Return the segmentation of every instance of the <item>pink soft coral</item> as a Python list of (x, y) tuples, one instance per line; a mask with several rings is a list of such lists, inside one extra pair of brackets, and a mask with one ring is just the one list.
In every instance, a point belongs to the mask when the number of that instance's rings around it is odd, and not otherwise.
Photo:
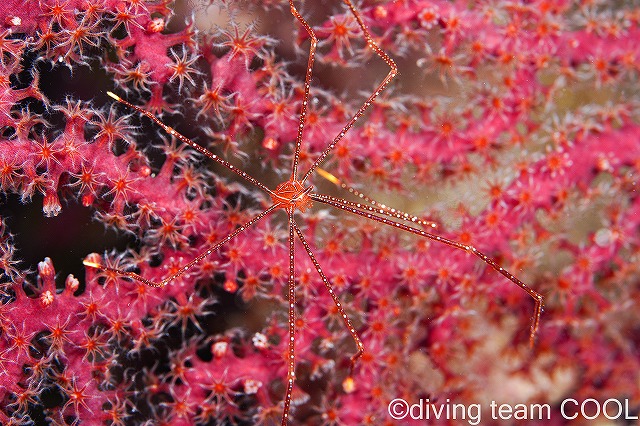
[[(314, 206), (300, 221), (305, 237), (331, 281), (367, 350), (355, 370), (353, 390), (342, 387), (355, 345), (300, 244), (297, 248), (297, 382), (291, 414), (297, 422), (311, 424), (391, 424), (386, 405), (394, 398), (471, 403), (548, 403), (554, 423), (563, 423), (559, 405), (565, 398), (619, 398), (638, 408), (638, 256), (640, 144), (637, 84), (640, 11), (632, 6), (615, 7), (600, 3), (498, 1), (474, 3), (440, 1), (364, 2), (359, 8), (381, 47), (398, 61), (400, 75), (338, 146), (324, 167), (349, 185), (389, 204), (436, 221), (443, 236), (478, 246), (547, 298), (536, 347), (526, 345), (532, 303), (521, 290), (468, 254)], [(246, 26), (233, 21), (218, 31), (195, 30), (194, 24), (177, 25), (167, 1), (41, 1), (24, 8), (21, 1), (0, 5), (0, 125), (0, 185), (9, 198), (16, 193), (23, 203), (42, 198), (44, 215), (65, 217), (65, 199), (92, 208), (102, 224), (136, 238), (135, 249), (87, 255), (86, 262), (134, 271), (157, 282), (250, 219), (271, 201), (170, 137), (141, 133), (156, 126), (116, 105), (103, 105), (104, 93), (75, 93), (93, 104), (55, 95), (48, 66), (108, 71), (110, 89), (135, 104), (162, 114), (167, 123), (261, 178), (271, 188), (288, 178), (307, 60), (288, 51), (308, 48), (307, 34), (276, 1), (267, 11), (255, 6), (256, 23)], [(50, 258), (32, 266), (20, 261), (20, 236), (12, 235), (12, 217), (4, 212), (0, 231), (0, 407), (1, 424), (37, 423), (180, 424), (279, 422), (285, 388), (287, 233), (280, 219), (267, 220), (245, 232), (165, 288), (158, 289), (89, 267), (85, 277), (59, 277)], [(319, 17), (309, 1), (302, 9), (321, 37), (299, 167), (308, 168), (388, 71), (363, 42), (349, 14), (337, 7)], [(227, 1), (210, 9), (239, 19), (246, 5)], [(296, 33), (299, 47), (281, 40), (285, 22), (287, 38)], [(331, 188), (322, 178), (312, 183)]]

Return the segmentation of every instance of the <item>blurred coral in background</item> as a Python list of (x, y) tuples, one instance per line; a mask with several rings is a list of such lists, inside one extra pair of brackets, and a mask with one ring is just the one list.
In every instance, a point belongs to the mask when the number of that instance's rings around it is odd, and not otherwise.
[[(640, 126), (639, 119), (640, 8), (623, 2), (589, 1), (362, 1), (357, 6), (382, 49), (397, 61), (400, 73), (322, 166), (350, 186), (386, 204), (438, 223), (441, 236), (476, 245), (546, 298), (536, 345), (527, 345), (533, 302), (522, 290), (470, 254), (317, 205), (296, 219), (367, 348), (355, 371), (355, 389), (342, 388), (356, 346), (301, 244), (297, 244), (296, 386), (293, 399), (292, 424), (407, 424), (389, 417), (386, 406), (395, 398), (481, 405), (490, 424), (489, 404), (549, 404), (552, 423), (563, 424), (560, 403), (568, 398), (623, 401), (637, 417), (640, 405), (640, 214)], [(159, 289), (81, 264), (83, 259), (136, 273), (159, 282), (272, 203), (269, 197), (161, 131), (156, 124), (106, 97), (107, 90), (154, 113), (171, 126), (256, 177), (270, 188), (288, 178), (300, 111), (309, 41), (285, 2), (97, 0), (8, 0), (0, 5), (0, 188), (0, 423), (5, 424), (279, 424), (286, 381), (288, 238), (285, 215), (278, 213), (246, 231), (170, 285)], [(296, 3), (318, 33), (319, 43), (300, 167), (306, 170), (385, 76), (389, 69), (365, 44), (358, 26), (341, 1)], [(311, 182), (323, 191), (349, 200), (351, 195), (316, 175)], [(29, 252), (46, 246), (48, 251), (32, 261)]]

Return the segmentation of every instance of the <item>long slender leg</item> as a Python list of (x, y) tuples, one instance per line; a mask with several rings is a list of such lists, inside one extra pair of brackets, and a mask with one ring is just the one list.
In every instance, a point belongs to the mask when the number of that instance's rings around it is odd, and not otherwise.
[(163, 123), (163, 122), (150, 112), (130, 103), (111, 92), (107, 92), (108, 95), (117, 101), (138, 112), (146, 116), (158, 125), (168, 134), (174, 136), (198, 152), (204, 155), (212, 160), (217, 162), (246, 180), (273, 196), (273, 192), (263, 184), (251, 176), (220, 157), (181, 134), (171, 127)]
[(465, 244), (439, 236), (411, 226), (377, 215), (376, 209), (370, 206), (361, 204), (350, 204), (344, 200), (329, 196), (312, 193), (308, 195), (314, 200), (357, 215), (412, 233), (416, 235), (430, 239), (473, 254), (480, 258), (484, 262), (522, 289), (534, 299), (535, 304), (530, 335), (530, 345), (533, 346), (538, 328), (543, 305), (543, 296), (529, 287), (509, 272), (497, 264), (497, 262), (471, 245)]
[[(319, 167), (315, 171), (322, 177), (345, 190), (358, 197), (372, 206), (377, 208), (377, 213), (383, 214), (387, 216), (393, 217), (415, 223), (422, 226), (429, 227), (434, 229), (438, 227), (437, 223), (423, 220), (416, 216), (410, 214), (387, 206), (372, 199), (356, 189), (343, 182), (334, 175)], [(355, 204), (346, 200), (342, 200), (350, 205)]]
[(230, 241), (238, 235), (275, 210), (280, 205), (274, 204), (246, 223), (236, 229), (221, 240), (211, 246), (204, 252), (183, 266), (176, 272), (158, 282), (149, 280), (133, 272), (125, 271), (114, 268), (104, 266), (100, 264), (86, 260), (82, 261), (84, 265), (98, 269), (115, 273), (136, 280), (152, 287), (163, 287), (173, 280), (181, 276), (185, 273), (193, 266), (197, 264), (210, 255), (219, 248)]
[(283, 414), (281, 424), (283, 426), (287, 426), (291, 402), (293, 387), (295, 379), (295, 275), (294, 215), (294, 209), (288, 209), (289, 233), (289, 277), (288, 281), (289, 299), (289, 335), (287, 365), (288, 369), (287, 380), (287, 387), (284, 404)]
[(293, 226), (297, 234), (313, 264), (334, 302), (345, 325), (349, 331), (357, 347), (357, 352), (350, 358), (350, 369), (348, 378), (346, 382), (351, 381), (351, 385), (353, 380), (352, 378), (355, 365), (357, 361), (364, 353), (364, 346), (353, 325), (344, 309), (329, 280), (324, 273), (319, 263), (313, 253), (303, 234), (297, 224), (293, 223)]
[(344, 0), (362, 30), (368, 46), (380, 56), (391, 69), (387, 75), (372, 94), (368, 98), (364, 103), (322, 153), (310, 168), (304, 175), (300, 182), (304, 183), (318, 166), (322, 163), (340, 141), (342, 140), (346, 133), (365, 112), (377, 97), (397, 74), (398, 70), (394, 61), (376, 44), (358, 11), (355, 8), (350, 0)]
[(305, 81), (303, 99), (299, 119), (299, 123), (294, 157), (293, 162), (291, 179), (296, 181), (297, 175), (297, 171), (299, 160), (303, 135), (304, 126), (307, 112), (311, 78), (317, 43), (317, 38), (312, 28), (300, 14), (294, 5), (293, 0), (289, 0), (291, 12), (306, 30), (310, 38), (310, 47), (307, 67)]

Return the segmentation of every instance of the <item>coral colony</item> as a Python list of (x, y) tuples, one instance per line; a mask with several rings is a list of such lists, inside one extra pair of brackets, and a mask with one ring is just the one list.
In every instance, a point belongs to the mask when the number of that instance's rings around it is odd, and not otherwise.
[[(508, 424), (518, 420), (558, 424), (587, 419), (636, 421), (640, 408), (640, 247), (640, 139), (638, 77), (640, 65), (640, 7), (602, 1), (364, 1), (359, 2), (213, 1), (184, 3), (136, 0), (9, 0), (0, 5), (0, 187), (0, 424), (5, 425), (98, 424), (102, 425), (363, 424)], [(15, 222), (38, 202), (43, 229), (72, 209), (85, 209), (109, 231), (127, 239), (127, 248), (101, 251), (103, 235), (77, 234), (96, 248), (68, 255), (55, 252), (30, 265)], [(83, 277), (54, 266), (51, 256), (83, 266)], [(71, 81), (65, 93), (56, 92), (63, 70)], [(66, 229), (85, 226), (71, 219)]]

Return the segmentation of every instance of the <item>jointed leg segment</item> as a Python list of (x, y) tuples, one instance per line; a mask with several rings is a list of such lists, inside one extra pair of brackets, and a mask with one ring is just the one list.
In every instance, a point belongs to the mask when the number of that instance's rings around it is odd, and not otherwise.
[(312, 28), (300, 14), (294, 5), (293, 0), (289, 0), (292, 15), (298, 20), (308, 33), (310, 38), (310, 46), (307, 69), (305, 79), (303, 99), (300, 112), (298, 129), (296, 141), (295, 152), (292, 167), (292, 171), (291, 180), (297, 180), (297, 171), (299, 160), (302, 142), (304, 126), (308, 107), (308, 103), (313, 64), (314, 64), (315, 54), (318, 40)]
[(98, 269), (111, 272), (136, 280), (152, 287), (163, 287), (175, 279), (181, 276), (194, 266), (209, 256), (219, 248), (227, 243), (276, 209), (278, 206), (274, 204), (262, 212), (246, 223), (237, 228), (221, 240), (211, 246), (205, 251), (183, 266), (176, 272), (158, 282), (149, 280), (133, 272), (120, 270), (115, 268), (107, 267), (97, 263), (87, 260), (82, 261), (84, 265)]
[(329, 280), (322, 270), (320, 265), (312, 251), (303, 234), (297, 224), (293, 223), (293, 226), (297, 234), (313, 264), (316, 270), (320, 276), (325, 286), (333, 300), (344, 323), (355, 342), (358, 351), (351, 357), (349, 377), (353, 375), (355, 364), (364, 352), (364, 346), (351, 321), (346, 313)]
[(377, 55), (381, 57), (390, 68), (389, 72), (379, 85), (347, 123), (339, 133), (318, 157), (314, 163), (304, 175), (300, 181), (304, 183), (310, 176), (328, 156), (339, 142), (343, 139), (346, 133), (365, 112), (377, 97), (386, 87), (397, 74), (398, 70), (394, 61), (376, 44), (362, 18), (355, 8), (350, 0), (343, 0), (348, 7), (355, 18), (362, 31), (368, 46), (375, 51)]
[(427, 232), (421, 229), (388, 219), (385, 217), (378, 215), (379, 211), (372, 206), (349, 202), (338, 198), (319, 194), (312, 193), (308, 195), (314, 200), (357, 215), (412, 233), (416, 235), (430, 239), (473, 254), (480, 258), (484, 262), (525, 291), (534, 300), (535, 304), (530, 333), (530, 345), (533, 346), (538, 328), (543, 305), (543, 296), (529, 287), (509, 272), (500, 266), (492, 259), (474, 247)]
[(288, 277), (289, 309), (288, 323), (289, 329), (289, 337), (287, 359), (287, 366), (288, 372), (287, 377), (286, 392), (281, 426), (287, 426), (291, 400), (295, 378), (295, 261), (294, 228), (294, 214), (293, 209), (288, 209), (289, 231), (289, 279)]
[(273, 194), (271, 190), (259, 181), (251, 176), (247, 173), (239, 169), (227, 161), (221, 158), (217, 155), (203, 147), (197, 144), (171, 127), (165, 124), (153, 114), (123, 99), (111, 92), (107, 92), (108, 95), (117, 101), (138, 112), (146, 116), (163, 129), (166, 133), (179, 139), (179, 140), (198, 152), (204, 155), (212, 160), (217, 162), (226, 168), (268, 193)]
[[(434, 222), (423, 220), (416, 216), (410, 214), (387, 206), (376, 201), (354, 188), (339, 180), (337, 177), (321, 168), (317, 168), (316, 172), (329, 181), (347, 191), (355, 196), (360, 198), (371, 206), (376, 208), (377, 213), (414, 223), (423, 226), (435, 229), (438, 225)], [(346, 200), (342, 199), (343, 202), (349, 205), (355, 206), (357, 204)]]

